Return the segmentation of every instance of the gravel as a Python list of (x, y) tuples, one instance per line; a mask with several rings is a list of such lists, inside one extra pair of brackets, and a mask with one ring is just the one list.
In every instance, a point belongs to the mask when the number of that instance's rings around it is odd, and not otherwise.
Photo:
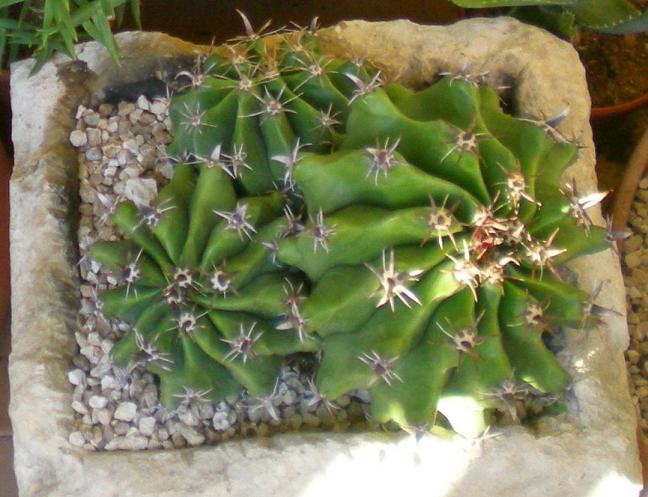
[(624, 243), (622, 261), (626, 290), (626, 301), (628, 321), (630, 336), (630, 344), (626, 353), (626, 357), (631, 395), (636, 409), (640, 425), (645, 435), (648, 435), (648, 178), (644, 178), (640, 183), (631, 210), (629, 221), (629, 225), (633, 234)]
[[(77, 127), (69, 134), (70, 143), (78, 149), (80, 169), (80, 224), (78, 232), (81, 257), (79, 265), (81, 280), (80, 293), (81, 303), (76, 338), (80, 352), (73, 358), (67, 378), (74, 388), (72, 408), (75, 414), (74, 425), (69, 441), (72, 445), (90, 450), (124, 450), (169, 449), (203, 445), (242, 436), (265, 436), (277, 431), (297, 430), (304, 426), (333, 428), (334, 421), (326, 409), (318, 411), (317, 393), (313, 391), (310, 375), (295, 364), (285, 364), (274, 398), (262, 402), (249, 398), (245, 392), (234, 403), (220, 402), (214, 404), (197, 399), (189, 399), (172, 412), (160, 404), (158, 388), (154, 376), (146, 371), (143, 364), (134, 364), (127, 372), (113, 364), (110, 354), (112, 347), (131, 329), (128, 323), (103, 316), (98, 298), (102, 291), (122, 284), (121, 275), (112, 274), (90, 259), (88, 250), (96, 240), (120, 240), (119, 233), (110, 221), (111, 212), (119, 201), (127, 199), (142, 207), (148, 207), (173, 174), (173, 165), (165, 156), (165, 146), (170, 142), (167, 100), (139, 97), (136, 102), (122, 102), (115, 106), (104, 102), (93, 110), (80, 105), (77, 114)], [(359, 392), (359, 398), (343, 397), (338, 403), (356, 414), (344, 415), (364, 423), (368, 398), (367, 393)]]

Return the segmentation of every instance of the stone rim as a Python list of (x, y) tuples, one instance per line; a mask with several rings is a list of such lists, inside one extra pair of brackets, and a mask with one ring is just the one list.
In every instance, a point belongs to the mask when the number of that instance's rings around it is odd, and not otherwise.
[[(12, 66), (12, 83), (29, 86), (13, 92), (15, 137), (30, 135), (30, 142), (16, 142), (16, 164), (11, 186), (12, 222), (13, 350), (10, 358), (11, 400), (10, 411), (14, 428), (16, 470), (21, 496), (111, 495), (112, 470), (128, 472), (118, 484), (124, 495), (254, 495), (261, 490), (276, 495), (316, 495), (320, 488), (334, 489), (333, 477), (324, 481), (317, 475), (327, 458), (317, 452), (326, 448), (356, 456), (356, 464), (345, 463), (362, 472), (362, 464), (389, 450), (375, 483), (398, 473), (398, 457), (417, 454), (424, 459), (419, 470), (406, 473), (430, 484), (444, 474), (434, 467), (433, 447), (442, 446), (450, 455), (463, 445), (429, 438), (416, 447), (407, 436), (370, 433), (354, 434), (294, 434), (265, 439), (231, 441), (218, 446), (154, 453), (93, 453), (73, 448), (68, 442), (71, 420), (71, 391), (65, 375), (76, 345), (74, 339), (77, 281), (73, 257), (74, 223), (68, 220), (75, 204), (76, 153), (66, 141), (72, 125), (71, 116), (54, 113), (53, 103), (45, 101), (40, 115), (49, 117), (40, 123), (29, 117), (20, 92), (37, 92), (44, 79), (59, 77), (57, 98), (66, 110), (101, 97), (103, 90), (126, 76), (133, 79), (193, 56), (201, 49), (162, 34), (119, 35), (123, 53), (140, 52), (139, 59), (127, 54), (122, 70), (115, 68), (95, 43), (81, 45), (78, 58), (91, 64), (89, 72), (82, 63), (55, 59), (30, 81), (24, 81), (33, 61), (23, 61)], [(594, 157), (584, 73), (571, 46), (545, 33), (509, 19), (467, 20), (448, 27), (421, 26), (404, 20), (382, 23), (344, 22), (322, 33), (323, 48), (333, 53), (369, 51), (369, 58), (393, 75), (400, 71), (404, 83), (427, 81), (441, 70), (459, 70), (465, 61), (483, 61), (483, 70), (491, 70), (495, 82), (512, 78), (518, 82), (513, 98), (519, 115), (548, 117), (570, 104), (573, 110), (560, 129), (582, 147), (578, 162), (570, 170), (584, 190), (593, 190), (596, 182), (593, 169)], [(571, 495), (596, 478), (597, 458), (626, 478), (628, 495), (636, 494), (641, 482), (634, 430), (634, 416), (624, 378), (615, 378), (615, 366), (625, 367), (622, 354), (628, 340), (625, 317), (610, 317), (607, 324), (585, 336), (569, 335), (561, 358), (573, 369), (598, 367), (596, 377), (576, 378), (567, 416), (543, 419), (537, 432), (545, 436), (533, 444), (538, 453), (521, 456), (511, 449), (534, 438), (530, 431), (517, 426), (506, 430), (481, 465), (501, 466), (495, 455), (517, 465), (532, 464), (552, 472), (552, 457), (571, 447), (592, 453), (578, 462), (584, 477), (561, 479), (553, 494), (540, 487), (537, 495)], [(601, 277), (611, 280), (600, 295), (610, 308), (624, 309), (623, 284), (616, 258), (610, 252), (581, 258), (570, 266), (580, 286), (592, 290)], [(518, 42), (522, 40), (552, 55), (549, 64), (527, 59)], [(462, 485), (484, 488), (485, 496), (499, 491), (494, 481), (485, 486), (472, 473), (465, 476)], [(276, 462), (280, 450), (286, 464), (272, 464), (272, 473), (255, 476), (256, 463)], [(422, 49), (431, 41), (446, 52), (425, 60)], [(598, 413), (596, 399), (602, 395), (621, 404)], [(173, 466), (185, 479), (185, 486), (161, 472)], [(310, 457), (296, 479), (290, 465)], [(400, 39), (403, 28), (411, 35), (406, 44)], [(610, 439), (608, 447), (596, 447), (601, 438)], [(309, 478), (319, 481), (322, 487), (309, 487)], [(390, 487), (373, 484), (387, 495)], [(45, 239), (51, 249), (42, 254)], [(42, 413), (37, 420), (29, 413), (33, 411)], [(591, 436), (578, 434), (585, 427)], [(611, 352), (616, 356), (611, 360), (603, 356)], [(528, 484), (520, 481), (519, 493)], [(564, 76), (552, 80), (547, 74)], [(598, 384), (607, 381), (607, 391)]]

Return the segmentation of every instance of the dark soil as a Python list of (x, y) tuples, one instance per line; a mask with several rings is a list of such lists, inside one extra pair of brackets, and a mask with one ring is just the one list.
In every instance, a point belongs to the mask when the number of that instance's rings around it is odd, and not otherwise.
[(648, 34), (624, 35), (608, 35), (582, 30), (579, 35), (576, 47), (586, 68), (588, 84), (594, 108), (617, 104), (635, 99), (648, 92)]
[[(648, 93), (648, 34), (627, 35), (623, 36), (602, 34), (589, 31), (581, 31), (574, 44), (586, 69), (587, 80), (593, 107), (604, 107), (630, 101)], [(592, 123), (597, 154), (597, 171), (600, 189), (613, 191), (619, 184), (629, 157), (643, 131), (648, 125), (648, 105), (643, 108), (622, 116), (595, 120)], [(606, 200), (609, 207), (613, 197)]]
[[(289, 25), (293, 22), (305, 26), (317, 15), (322, 26), (329, 26), (346, 19), (363, 19), (373, 21), (404, 19), (427, 24), (447, 24), (460, 20), (464, 10), (448, 0), (414, 1), (408, 0), (330, 0), (326, 2), (319, 0), (193, 0), (189, 2), (185, 0), (141, 0), (144, 29), (151, 31), (161, 31), (197, 43), (209, 44), (213, 39), (217, 45), (243, 32), (243, 26), (236, 9), (243, 11), (249, 18), (254, 28), (262, 26), (266, 20), (272, 19), (272, 29)], [(125, 27), (132, 27), (127, 18)]]

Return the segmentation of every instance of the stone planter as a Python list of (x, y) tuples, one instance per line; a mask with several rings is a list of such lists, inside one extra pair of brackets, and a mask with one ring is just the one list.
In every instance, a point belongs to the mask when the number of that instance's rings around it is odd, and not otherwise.
[[(11, 187), (11, 240), (13, 300), (13, 351), (10, 359), (11, 403), (10, 410), (14, 431), (16, 471), (21, 497), (204, 496), (250, 496), (389, 495), (398, 494), (434, 496), (637, 496), (641, 479), (635, 432), (636, 420), (628, 392), (623, 354), (628, 342), (625, 317), (612, 315), (596, 330), (569, 333), (560, 358), (574, 378), (565, 415), (542, 419), (533, 431), (520, 426), (498, 430), (501, 434), (477, 444), (458, 438), (444, 439), (428, 436), (417, 442), (410, 435), (369, 433), (279, 435), (272, 438), (227, 442), (217, 446), (176, 451), (97, 453), (74, 448), (67, 442), (72, 423), (71, 390), (65, 374), (75, 350), (74, 330), (78, 299), (75, 231), (77, 188), (76, 152), (68, 142), (75, 109), (81, 102), (88, 105), (103, 98), (103, 89), (125, 82), (142, 80), (153, 73), (185, 62), (201, 48), (158, 34), (127, 33), (118, 37), (126, 58), (121, 68), (114, 67), (102, 49), (93, 43), (80, 46), (78, 63), (55, 59), (36, 76), (28, 77), (33, 61), (14, 64), (12, 79), (16, 160)], [(422, 84), (441, 71), (459, 71), (465, 63), (478, 72), (489, 71), (492, 83), (512, 83), (516, 114), (548, 118), (570, 104), (571, 112), (559, 130), (582, 147), (579, 160), (570, 170), (583, 192), (595, 190), (594, 151), (588, 119), (590, 107), (583, 69), (572, 47), (540, 30), (509, 19), (485, 20), (473, 19), (448, 27), (426, 27), (403, 21), (384, 23), (346, 22), (322, 33), (324, 47), (335, 54), (363, 55), (406, 84)], [(580, 286), (592, 292), (600, 280), (605, 282), (598, 303), (623, 313), (625, 305), (623, 284), (616, 255), (609, 251), (577, 260), (572, 267)]]

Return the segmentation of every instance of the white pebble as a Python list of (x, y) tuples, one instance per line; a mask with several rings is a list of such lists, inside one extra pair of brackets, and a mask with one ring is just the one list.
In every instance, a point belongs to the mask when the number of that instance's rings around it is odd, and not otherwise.
[(85, 372), (80, 369), (75, 369), (73, 370), (68, 372), (68, 379), (71, 384), (77, 386), (83, 384), (84, 380), (85, 380), (86, 376)]
[(85, 131), (79, 130), (75, 130), (70, 133), (70, 140), (71, 144), (75, 147), (82, 147), (88, 143), (88, 138)]
[(150, 416), (146, 416), (141, 418), (138, 425), (139, 432), (143, 435), (149, 437), (153, 434), (156, 424), (155, 418)]
[(88, 111), (84, 113), (83, 119), (87, 126), (94, 127), (98, 125), (100, 121), (100, 115), (92, 110), (88, 110)]
[(76, 400), (72, 402), (72, 409), (76, 412), (82, 415), (84, 415), (88, 414), (88, 410), (86, 406), (80, 401)]
[(77, 447), (82, 447), (85, 443), (85, 439), (83, 435), (80, 431), (73, 431), (69, 436), (69, 443)]
[(98, 423), (104, 426), (108, 426), (110, 423), (112, 418), (111, 413), (109, 409), (104, 408), (102, 409), (94, 409), (92, 413), (92, 420), (94, 424)]
[(122, 145), (123, 148), (129, 152), (136, 154), (139, 152), (139, 148), (137, 142), (134, 138), (130, 138), (132, 139), (125, 140)]
[(124, 192), (125, 198), (132, 201), (137, 205), (141, 207), (144, 206), (148, 207), (151, 203), (158, 193), (157, 185), (154, 179), (150, 178), (131, 178), (126, 181)]
[(170, 179), (173, 177), (174, 171), (174, 167), (172, 163), (168, 162), (166, 162), (159, 167), (158, 170), (165, 178)]
[(134, 110), (135, 110), (135, 106), (133, 103), (129, 102), (120, 102), (118, 105), (118, 115), (123, 116), (125, 116), (129, 114)]
[(92, 408), (97, 409), (101, 409), (107, 406), (109, 400), (105, 397), (100, 395), (94, 395), (89, 399), (88, 403)]
[(137, 100), (136, 104), (140, 109), (145, 110), (149, 110), (150, 108), (150, 103), (148, 99), (147, 99), (145, 95), (141, 95)]
[(80, 120), (83, 115), (87, 109), (84, 105), (83, 106), (82, 104), (78, 106), (77, 111), (75, 115), (75, 119)]
[(100, 384), (100, 380), (98, 378), (94, 377), (88, 377), (87, 380), (87, 384), (89, 387), (93, 387), (98, 385)]
[(189, 445), (194, 446), (203, 444), (205, 440), (205, 436), (200, 433), (194, 429), (190, 427), (180, 424), (178, 424), (177, 428), (177, 432), (181, 434), (186, 440)]
[(91, 364), (97, 364), (99, 360), (98, 354), (98, 350), (97, 348), (90, 345), (86, 345), (88, 346), (83, 347), (80, 349), (80, 353), (88, 359)]
[(114, 389), (118, 388), (118, 385), (114, 377), (109, 375), (107, 375), (101, 378), (101, 387), (103, 391), (107, 390)]
[(349, 393), (349, 395), (356, 398), (365, 403), (369, 403), (371, 400), (371, 395), (369, 391), (365, 389), (359, 389)]
[(86, 388), (85, 385), (81, 384), (82, 385), (78, 385), (74, 388), (73, 395), (73, 400), (78, 401), (82, 399)]
[(92, 147), (95, 147), (101, 144), (101, 131), (95, 128), (88, 128), (86, 131), (87, 141), (88, 145)]
[(166, 428), (162, 427), (158, 429), (158, 439), (162, 441), (168, 440), (170, 436), (169, 432)]
[(201, 403), (198, 407), (199, 416), (201, 420), (208, 420), (212, 418), (214, 414), (214, 409), (212, 404), (210, 403)]
[(194, 427), (200, 425), (200, 419), (190, 410), (186, 410), (188, 411), (178, 412), (178, 419), (183, 423), (188, 426)]
[(111, 351), (114, 345), (114, 343), (110, 340), (106, 339), (102, 341), (101, 345), (101, 349), (107, 357)]
[(220, 431), (224, 431), (230, 428), (231, 424), (232, 424), (229, 419), (228, 412), (226, 411), (220, 411), (215, 413), (212, 419), (212, 424), (215, 430)]
[(132, 421), (135, 417), (137, 412), (137, 407), (135, 403), (131, 402), (121, 402), (118, 406), (114, 414), (114, 418), (123, 421), (128, 422)]
[(114, 422), (113, 425), (114, 430), (116, 434), (122, 436), (127, 434), (130, 428), (130, 427), (129, 423), (121, 421), (117, 422)]
[(89, 333), (87, 337), (88, 341), (89, 344), (98, 347), (101, 345), (101, 338), (97, 332), (91, 332), (93, 333)]
[(159, 101), (153, 103), (150, 107), (150, 111), (158, 116), (160, 116), (166, 113), (167, 111), (167, 107), (163, 102)]
[(89, 149), (88, 149), (85, 154), (87, 160), (90, 161), (98, 161), (102, 159), (102, 154), (101, 150), (97, 147), (93, 147)]
[(100, 362), (101, 364), (91, 370), (90, 372), (90, 376), (101, 379), (104, 375), (109, 373), (113, 366), (108, 362), (109, 357), (105, 353)]
[(117, 154), (116, 158), (120, 166), (125, 166), (128, 162), (130, 158), (131, 155), (129, 151), (125, 149), (121, 149)]
[(157, 387), (153, 384), (148, 384), (144, 389), (140, 397), (140, 405), (144, 407), (151, 408), (158, 404), (158, 398)]

